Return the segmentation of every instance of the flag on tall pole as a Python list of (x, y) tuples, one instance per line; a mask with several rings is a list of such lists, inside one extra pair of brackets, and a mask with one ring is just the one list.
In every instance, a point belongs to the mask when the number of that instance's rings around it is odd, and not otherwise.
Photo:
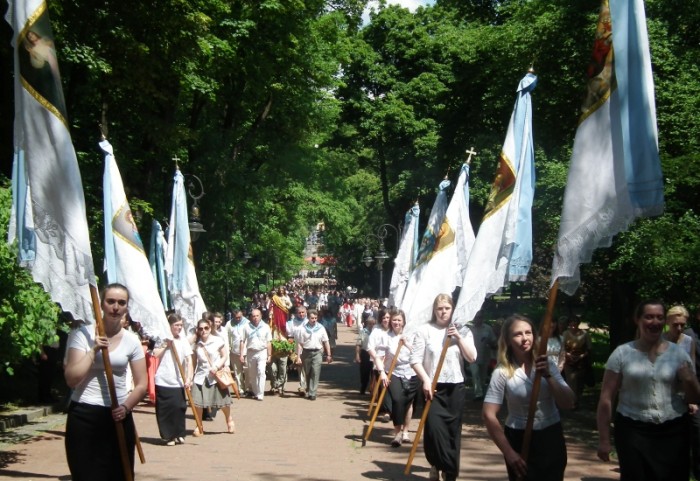
[(151, 268), (151, 272), (158, 288), (162, 304), (164, 309), (168, 310), (170, 305), (167, 287), (167, 279), (165, 271), (165, 256), (167, 248), (164, 234), (161, 226), (159, 222), (154, 219), (152, 220), (151, 239), (149, 251), (149, 263)]
[(643, 0), (615, 1), (602, 1), (591, 65), (588, 70), (588, 89), (574, 142), (552, 272), (552, 284), (558, 280), (562, 291), (573, 295), (580, 282), (579, 264), (590, 261), (595, 248), (610, 246), (614, 235), (625, 230), (638, 217), (658, 215), (664, 211), (663, 180), (659, 156), (653, 81)]
[(529, 72), (518, 84), (516, 100), (499, 160), (498, 170), (490, 193), (484, 216), (468, 261), (464, 280), (455, 310), (455, 318), (465, 323), (471, 320), (481, 307), (487, 295), (497, 292), (508, 282), (524, 280), (529, 270), (532, 258), (532, 224), (531, 211), (534, 194), (535, 180), (531, 93), (537, 82), (537, 77)]
[(14, 171), (17, 176), (13, 179), (14, 221), (8, 234), (9, 242), (17, 240), (21, 250), (20, 261), (31, 273), (34, 280), (41, 284), (55, 302), (76, 319), (89, 323), (94, 322), (90, 285), (96, 286), (89, 236), (84, 195), (77, 159), (69, 132), (56, 51), (46, 2), (42, 0), (10, 0), (6, 19), (14, 29), (13, 39), (15, 78)]
[(469, 216), (469, 164), (463, 163), (456, 187), (437, 234), (433, 249), (428, 258), (414, 269), (406, 292), (404, 306), (408, 323), (413, 327), (429, 321), (435, 297), (441, 293), (452, 294), (455, 288), (462, 285), (464, 270), (475, 238)]
[(402, 234), (399, 250), (396, 257), (390, 285), (389, 306), (396, 306), (401, 308), (403, 299), (411, 272), (413, 270), (418, 250), (419, 226), (419, 220), (420, 208), (417, 201), (414, 206), (406, 212), (404, 223), (404, 228)]
[(195, 270), (190, 237), (186, 194), (183, 176), (178, 167), (175, 173), (170, 221), (168, 229), (166, 258), (165, 265), (172, 307), (183, 317), (188, 332), (192, 332), (206, 307), (201, 296)]
[(172, 337), (165, 314), (143, 245), (124, 190), (123, 183), (113, 152), (113, 146), (106, 140), (102, 140), (99, 144), (105, 155), (105, 167), (103, 181), (104, 207), (105, 260), (108, 283), (118, 282), (126, 286), (130, 294), (129, 313), (134, 321), (138, 321), (150, 337), (163, 339)]

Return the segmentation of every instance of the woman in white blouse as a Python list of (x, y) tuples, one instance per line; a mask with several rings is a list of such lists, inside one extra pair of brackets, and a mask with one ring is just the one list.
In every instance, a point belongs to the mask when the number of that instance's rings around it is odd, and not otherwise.
[[(482, 409), (482, 416), (490, 436), (504, 456), (509, 480), (534, 481), (563, 481), (567, 458), (566, 447), (558, 409), (573, 409), (575, 397), (573, 392), (563, 379), (555, 362), (549, 359), (547, 355), (536, 357), (536, 333), (532, 320), (516, 314), (508, 318), (503, 325), (499, 339), (498, 364), (492, 376)], [(535, 414), (531, 444), (537, 449), (531, 449), (526, 462), (520, 455), (527, 420), (532, 389), (537, 371), (543, 377)], [(497, 416), (505, 399), (508, 413), (503, 430)]]
[[(466, 391), (464, 383), (464, 360), (473, 363), (476, 359), (476, 350), (472, 334), (467, 325), (458, 327), (452, 321), (454, 303), (448, 294), (439, 294), (434, 301), (431, 321), (417, 329), (410, 355), (410, 363), (419, 378), (426, 401), (432, 400), (426, 420), (424, 446), (426, 457), (431, 466), (429, 480), (438, 480), (441, 471), (445, 481), (455, 481), (459, 472), (460, 444), (462, 421)], [(447, 339), (449, 344), (434, 392), (432, 386), (443, 346)]]
[(607, 361), (597, 412), (597, 423), (599, 434), (598, 458), (607, 462), (611, 451), (610, 434), (613, 401), (617, 395), (618, 403), (614, 421), (615, 429), (615, 445), (619, 462), (621, 481), (689, 480), (689, 465), (690, 449), (688, 403), (697, 403), (700, 398), (700, 386), (693, 371), (691, 357), (681, 348), (663, 337), (663, 330), (666, 319), (664, 304), (659, 301), (645, 301), (640, 304), (635, 313), (638, 335), (637, 339), (617, 347)]

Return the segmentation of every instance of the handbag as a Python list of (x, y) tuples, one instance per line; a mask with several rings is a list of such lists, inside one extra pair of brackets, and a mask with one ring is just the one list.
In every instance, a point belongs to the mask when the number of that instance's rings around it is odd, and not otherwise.
[[(229, 367), (224, 365), (219, 369), (216, 372), (214, 376), (217, 384), (217, 387), (222, 390), (228, 390), (229, 386), (233, 387), (234, 392), (238, 399), (240, 399), (240, 396), (237, 384), (233, 377)], [(206, 348), (203, 348), (208, 361), (209, 365), (213, 366), (214, 365), (212, 361)]]

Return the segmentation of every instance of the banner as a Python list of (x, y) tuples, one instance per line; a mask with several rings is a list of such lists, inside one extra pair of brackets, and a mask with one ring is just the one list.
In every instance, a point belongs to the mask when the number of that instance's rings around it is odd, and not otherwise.
[(414, 268), (418, 247), (419, 220), (420, 208), (417, 201), (414, 206), (406, 212), (404, 222), (404, 226), (401, 238), (399, 250), (394, 261), (394, 268), (390, 284), (390, 292), (387, 305), (401, 308), (403, 299), (411, 272)]

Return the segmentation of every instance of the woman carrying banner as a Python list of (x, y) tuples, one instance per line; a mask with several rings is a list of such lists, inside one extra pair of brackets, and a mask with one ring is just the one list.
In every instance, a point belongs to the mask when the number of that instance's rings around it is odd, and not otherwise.
[[(160, 360), (159, 366), (155, 376), (156, 404), (156, 417), (160, 435), (166, 445), (171, 446), (184, 443), (186, 432), (186, 421), (187, 399), (184, 390), (192, 385), (193, 372), (192, 367), (192, 350), (188, 341), (182, 333), (183, 321), (179, 314), (171, 313), (167, 318), (170, 325), (172, 340), (167, 339), (165, 345), (153, 350), (153, 355)], [(178, 360), (181, 362), (185, 377), (184, 383), (172, 351), (176, 351)]]
[[(228, 354), (225, 349), (225, 344), (222, 338), (212, 334), (212, 325), (208, 320), (202, 319), (197, 322), (195, 346), (193, 350), (196, 362), (195, 372), (193, 380), (193, 399), (200, 419), (205, 408), (216, 408), (222, 410), (226, 418), (228, 434), (235, 433), (235, 425), (230, 413), (231, 397), (228, 388), (222, 389), (218, 387), (215, 376), (217, 371), (226, 365)], [(198, 437), (203, 435), (196, 427), (192, 435)]]
[[(102, 307), (105, 336), (93, 336), (91, 328), (84, 325), (72, 331), (68, 339), (64, 374), (68, 386), (73, 389), (66, 424), (65, 447), (69, 469), (74, 481), (93, 480), (124, 480), (124, 475), (115, 425), (118, 421), (123, 424), (131, 469), (133, 474), (135, 435), (132, 410), (145, 396), (147, 385), (146, 363), (140, 339), (123, 329), (121, 322), (128, 308), (129, 294), (125, 286), (115, 283), (106, 286), (102, 294)], [(108, 347), (119, 407), (112, 409), (102, 354), (103, 347)], [(125, 377), (127, 365), (131, 367), (134, 383), (134, 389), (128, 394)]]
[[(473, 363), (476, 359), (476, 350), (472, 334), (468, 327), (455, 325), (452, 321), (454, 302), (448, 294), (440, 294), (434, 299), (432, 319), (417, 329), (410, 356), (410, 363), (419, 378), (426, 401), (431, 400), (431, 406), (426, 419), (424, 445), (426, 457), (431, 466), (429, 479), (433, 481), (438, 480), (441, 471), (444, 481), (456, 481), (459, 470), (461, 430), (466, 390), (464, 383), (464, 360)], [(438, 376), (436, 388), (433, 393), (432, 385), (443, 348), (447, 341), (448, 345), (442, 368)]]
[(607, 360), (597, 411), (597, 423), (599, 434), (598, 457), (607, 462), (611, 451), (610, 434), (613, 401), (617, 396), (618, 402), (614, 421), (615, 431), (615, 445), (619, 462), (621, 481), (689, 480), (689, 464), (690, 448), (688, 403), (697, 403), (700, 399), (700, 386), (693, 371), (690, 357), (683, 349), (663, 338), (663, 330), (666, 318), (664, 304), (659, 301), (644, 301), (636, 308), (635, 319), (638, 331), (638, 339), (617, 347)]
[[(489, 434), (503, 454), (506, 464), (509, 480), (536, 481), (563, 481), (567, 458), (566, 447), (557, 406), (563, 409), (572, 409), (574, 404), (574, 393), (564, 381), (556, 364), (545, 355), (536, 358), (536, 331), (530, 319), (516, 314), (508, 318), (503, 325), (499, 339), (498, 364), (492, 375), (482, 409), (482, 415)], [(534, 419), (532, 445), (538, 448), (530, 450), (527, 462), (519, 455), (528, 418), (529, 405), (536, 372), (540, 372), (543, 378)], [(498, 414), (505, 398), (508, 414), (505, 423), (505, 429), (501, 429)]]
[[(409, 443), (409, 426), (413, 411), (413, 405), (418, 389), (418, 379), (410, 365), (410, 347), (412, 343), (406, 341), (403, 337), (403, 331), (406, 323), (405, 314), (402, 310), (390, 310), (390, 328), (387, 335), (383, 337), (386, 346), (377, 346), (377, 350), (382, 348), (385, 352), (383, 363), (374, 361), (376, 368), (379, 373), (379, 380), (389, 391), (391, 402), (391, 416), (394, 427), (394, 437), (391, 443), (392, 447), (398, 447), (403, 443)], [(402, 339), (405, 343), (398, 352), (397, 360), (390, 378), (388, 374)]]

